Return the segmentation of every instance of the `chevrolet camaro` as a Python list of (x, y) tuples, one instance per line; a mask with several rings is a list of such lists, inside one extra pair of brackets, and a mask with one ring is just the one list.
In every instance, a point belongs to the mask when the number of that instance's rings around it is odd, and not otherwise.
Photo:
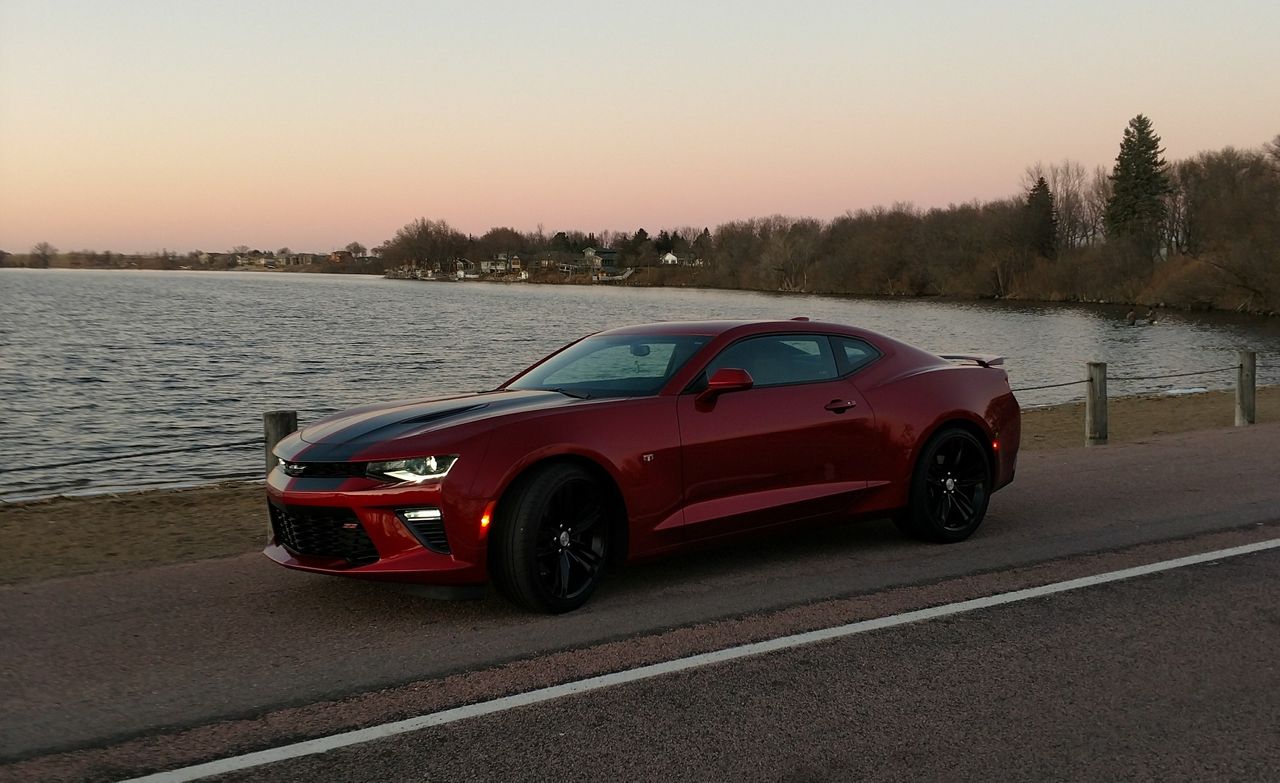
[(888, 516), (910, 536), (937, 542), (963, 541), (981, 525), (991, 494), (1013, 480), (1020, 435), (1020, 410), (998, 356), (936, 355), (866, 329), (794, 318), (789, 321), (664, 323), (613, 329), (582, 338), (539, 361), (489, 392), (365, 405), (323, 418), (280, 441), (266, 485), (272, 536), (264, 554), (283, 566), (310, 572), (439, 585), (481, 585), (491, 580), (508, 598), (534, 611), (566, 612), (587, 602), (610, 566), (770, 529), (805, 523)]

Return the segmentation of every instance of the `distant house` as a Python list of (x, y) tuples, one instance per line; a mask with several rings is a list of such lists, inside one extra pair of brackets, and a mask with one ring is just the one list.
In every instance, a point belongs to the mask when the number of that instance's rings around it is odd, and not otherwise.
[(678, 257), (673, 252), (668, 252), (659, 258), (659, 264), (665, 266), (672, 265), (679, 265), (680, 261)]
[(609, 248), (586, 248), (584, 252), (584, 262), (590, 268), (595, 270), (616, 271), (618, 264), (619, 254), (617, 250)]
[(519, 256), (514, 254), (509, 258), (510, 268), (513, 272), (522, 270), (522, 262)]
[(354, 261), (354, 256), (349, 250), (335, 250), (329, 254), (328, 259), (329, 263), (348, 263)]

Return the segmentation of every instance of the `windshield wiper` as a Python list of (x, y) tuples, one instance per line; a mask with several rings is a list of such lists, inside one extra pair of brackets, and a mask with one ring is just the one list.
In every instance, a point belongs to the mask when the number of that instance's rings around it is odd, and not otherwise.
[(548, 389), (576, 399), (590, 399), (590, 394), (571, 391), (564, 388), (558, 388)]

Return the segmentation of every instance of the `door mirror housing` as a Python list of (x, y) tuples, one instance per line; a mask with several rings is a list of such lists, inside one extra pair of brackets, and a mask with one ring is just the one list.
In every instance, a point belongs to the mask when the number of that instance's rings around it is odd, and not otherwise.
[(747, 390), (753, 387), (754, 382), (751, 376), (746, 370), (737, 368), (720, 368), (709, 378), (706, 388), (698, 394), (697, 399), (698, 403), (709, 403), (723, 393)]

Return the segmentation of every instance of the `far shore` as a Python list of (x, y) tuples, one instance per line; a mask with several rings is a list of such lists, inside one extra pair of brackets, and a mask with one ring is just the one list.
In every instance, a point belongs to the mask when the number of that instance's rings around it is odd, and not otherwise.
[[(0, 533), (7, 545), (0, 549), (0, 585), (26, 583), (87, 574), (128, 570), (246, 554), (263, 547), (267, 533), (265, 500), (261, 483), (241, 482), (178, 490), (161, 490), (87, 497), (63, 497), (0, 506)], [(1230, 427), (1234, 420), (1234, 393), (1228, 390), (1185, 395), (1112, 398), (1109, 402), (1110, 443), (1139, 442), (1165, 434)], [(1083, 402), (1023, 411), (1022, 450), (1026, 451), (1083, 448)], [(1280, 421), (1280, 385), (1258, 389), (1257, 419), (1260, 423)]]
[[(777, 295), (819, 296), (853, 300), (883, 301), (913, 300), (955, 302), (1008, 302), (1030, 305), (1075, 305), (1154, 308), (1170, 311), (1267, 318), (1280, 316), (1280, 311), (1215, 307), (1203, 305), (1191, 306), (1161, 301), (1131, 301), (1065, 297), (1057, 298), (1011, 295), (1001, 297), (956, 295), (939, 293), (914, 294), (866, 293), (814, 290), (791, 290), (714, 285), (701, 279), (701, 268), (680, 268), (642, 267), (642, 273), (626, 281), (594, 281), (586, 274), (572, 275), (538, 271), (525, 280), (494, 275), (460, 281), (446, 277), (412, 281), (427, 283), (485, 283), (511, 285), (609, 286), (623, 288), (675, 288), (717, 291), (736, 291)], [(315, 266), (269, 268), (249, 266), (226, 269), (185, 266), (110, 267), (106, 266), (53, 266), (45, 269), (59, 271), (152, 271), (217, 273), (224, 272), (241, 272), (270, 275), (344, 275), (386, 277), (381, 269)], [(0, 266), (0, 268), (25, 269), (25, 267)]]

